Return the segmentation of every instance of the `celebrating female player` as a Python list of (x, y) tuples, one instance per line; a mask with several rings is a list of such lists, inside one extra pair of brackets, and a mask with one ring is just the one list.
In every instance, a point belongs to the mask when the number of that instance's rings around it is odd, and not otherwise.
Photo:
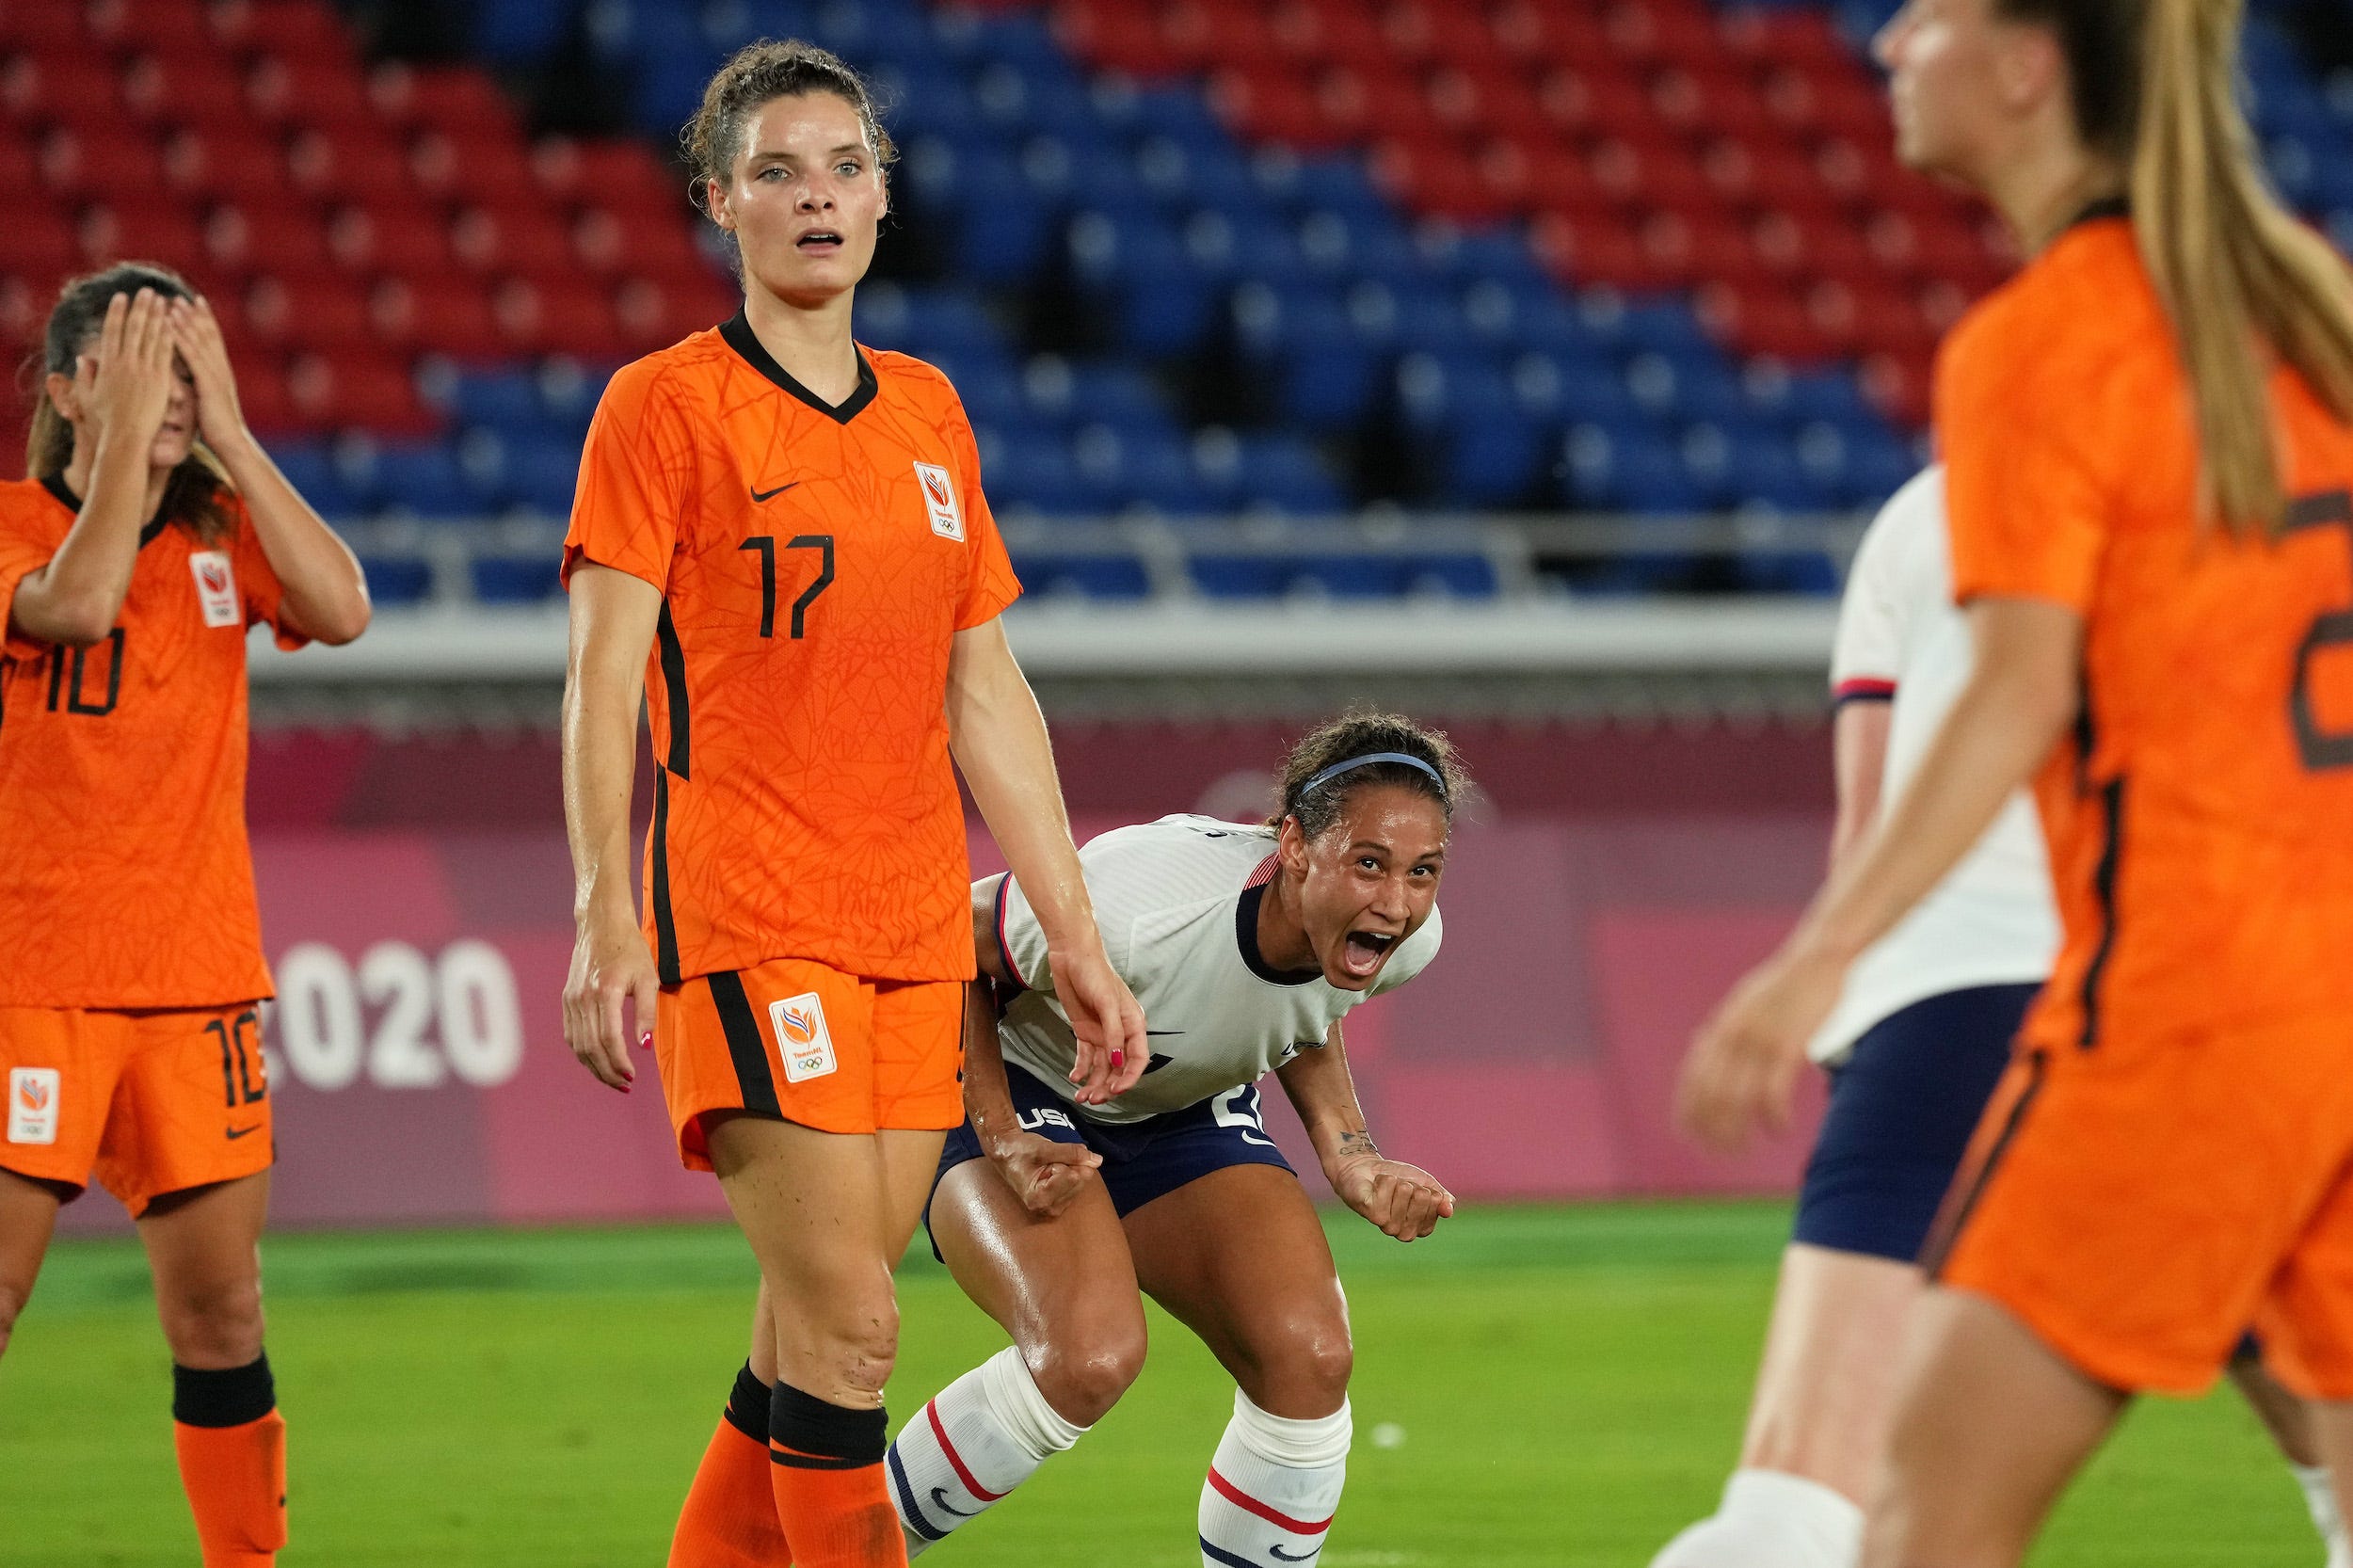
[(1901, 918), (1979, 836), (2010, 789), (2034, 774), (2061, 909), (2062, 949), (1929, 1247), (1937, 1285), (1919, 1304), (1887, 1470), (1865, 1529), (1866, 1564), (2012, 1564), (2134, 1389), (2195, 1389), (2210, 1380), (2251, 1320), (2281, 1381), (2309, 1397), (2343, 1503), (2353, 1434), (2353, 273), (2266, 192), (2234, 94), (2236, 0), (1913, 0), (1881, 35), (1904, 156), (1984, 192), (2034, 260), (1958, 328), (1937, 372), (1956, 596), (1968, 606), (1977, 663), (1902, 798), (1833, 876), (1781, 952), (1741, 984), (1703, 1032), (1686, 1084), (1687, 1118), (1723, 1140), (1780, 1112), (1804, 1042), (1830, 1011), (1851, 958)]
[[(1089, 1100), (1125, 1089), (1144, 1068), (1141, 1013), (1105, 959), (1065, 822), (1043, 722), (997, 618), (1018, 591), (981, 488), (972, 432), (945, 377), (904, 355), (865, 353), (852, 340), (852, 294), (873, 254), (890, 150), (861, 81), (832, 55), (799, 43), (758, 43), (735, 55), (712, 80), (687, 141), (710, 216), (739, 245), (745, 305), (732, 321), (623, 368), (605, 392), (588, 439), (566, 555), (573, 618), (564, 758), (580, 932), (565, 999), (567, 1041), (601, 1081), (626, 1091), (632, 1078), (622, 1002), (652, 1042), (682, 1160), (715, 1172), (762, 1271), (751, 1354), (690, 1494), (670, 1560), (685, 1568), (792, 1561), (803, 1568), (903, 1563), (899, 1528), (883, 1487), (884, 1391), (898, 1336), (889, 1271), (912, 1234), (946, 1129), (957, 1124), (965, 983), (974, 972), (964, 904), (968, 864), (951, 753), (1037, 907), (1085, 1045), (1075, 1071)], [(629, 806), (640, 682), (650, 709), (658, 761), (641, 933), (628, 888)]]
[(126, 263), (68, 283), (47, 320), (26, 480), (0, 486), (0, 922), (9, 952), (0, 969), (0, 1064), (8, 1068), (6, 1141), (0, 1141), (0, 1351), (34, 1286), (59, 1208), (96, 1177), (138, 1222), (173, 1362), (175, 1446), (207, 1568), (268, 1564), (285, 1539), (283, 1432), (264, 1348), (259, 1257), (274, 1139), (255, 1006), (269, 994), (245, 821), (247, 628), (266, 621), (285, 647), (356, 638), (370, 619), (365, 584), (353, 556), (286, 482), (245, 426), (221, 335), (210, 309), (176, 274)]
[(1015, 1344), (949, 1385), (903, 1429), (888, 1456), (892, 1490), (912, 1557), (995, 1502), (1101, 1418), (1139, 1373), (1146, 1347), (1141, 1288), (1198, 1334), (1238, 1383), (1234, 1415), (1210, 1464), (1198, 1508), (1199, 1550), (1209, 1566), (1315, 1561), (1341, 1493), (1352, 1424), (1346, 1395), (1353, 1353), (1342, 1291), (1316, 1212), (1259, 1122), (1257, 1079), (1276, 1069), (1340, 1198), (1392, 1237), (1410, 1242), (1453, 1212), (1453, 1198), (1424, 1171), (1382, 1158), (1366, 1129), (1341, 1047), (1340, 1019), (1357, 1001), (1405, 984), (1433, 958), (1441, 938), (1435, 902), (1461, 773), (1444, 738), (1390, 715), (1350, 715), (1302, 740), (1286, 765), (1280, 812), (1263, 827), (1182, 815), (1097, 837), (1080, 856), (1116, 968), (1149, 1010), (1155, 1052), (1140, 1084), (1098, 1103), (1066, 1087), (1078, 1053), (1059, 968), (1030, 889), (1017, 873), (977, 883), (971, 911), (980, 969), (1013, 998), (997, 1026), (985, 985), (977, 985), (964, 1095), (968, 1117), (943, 1151), (928, 1218), (936, 1247), (968, 1294), (1005, 1328)]
[[(1831, 1104), (1805, 1175), (1739, 1463), (1716, 1513), (1683, 1532), (1654, 1560), (1653, 1568), (1852, 1568), (1860, 1549), (1864, 1508), (1879, 1474), (1897, 1389), (1892, 1346), (1925, 1284), (1917, 1256), (1978, 1118), (2009, 1058), (2011, 1042), (2056, 954), (2058, 932), (2047, 865), (2030, 798), (2014, 791), (1986, 833), (1922, 904), (1852, 966), (1833, 1016), (1812, 1040), (1809, 1054), (1831, 1072)], [(1857, 552), (1842, 605), (1832, 669), (1838, 806), (1833, 864), (1866, 836), (1883, 802), (1899, 798), (1972, 665), (1968, 621), (1952, 600), (1941, 468), (1905, 485), (1874, 520)], [(2243, 1355), (2230, 1369), (2289, 1458), (2336, 1568), (2353, 1568), (2324, 1468), (2317, 1466), (2303, 1409)]]

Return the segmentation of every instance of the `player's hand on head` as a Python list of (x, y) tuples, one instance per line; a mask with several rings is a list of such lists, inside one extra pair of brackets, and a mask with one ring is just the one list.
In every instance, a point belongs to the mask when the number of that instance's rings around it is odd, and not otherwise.
[(1695, 1035), (1681, 1072), (1674, 1107), (1678, 1125), (1697, 1142), (1721, 1152), (1739, 1151), (1759, 1128), (1777, 1133), (1789, 1124), (1795, 1081), (1805, 1060), (1805, 1047), (1834, 1007), (1845, 977), (1835, 965), (1785, 948), (1744, 977)]
[[(612, 915), (584, 921), (577, 938), (563, 995), (565, 1038), (576, 1058), (607, 1086), (628, 1093), (636, 1073), (629, 1051), (633, 1039), (640, 1046), (650, 1043), (660, 985), (658, 972), (642, 934), (632, 920)], [(634, 1017), (624, 1015), (627, 1002)]]
[(1055, 994), (1062, 1002), (1077, 1041), (1077, 1056), (1068, 1080), (1079, 1088), (1075, 1096), (1080, 1104), (1102, 1105), (1135, 1085), (1149, 1064), (1144, 1013), (1128, 985), (1098, 948), (1090, 952), (1052, 956)]
[(171, 341), (164, 298), (144, 288), (135, 296), (116, 295), (110, 302), (93, 352), (85, 352), (77, 360), (75, 378), (76, 400), (94, 435), (103, 439), (109, 431), (120, 431), (143, 446), (152, 441), (163, 424), (172, 389)]
[(1355, 1161), (1341, 1170), (1335, 1190), (1349, 1207), (1385, 1234), (1403, 1242), (1431, 1235), (1441, 1219), (1450, 1218), (1455, 1210), (1455, 1196), (1425, 1170), (1407, 1163), (1375, 1157)]
[(208, 302), (200, 297), (170, 301), (168, 319), (173, 347), (188, 369), (196, 390), (199, 427), (206, 440), (219, 446), (245, 430), (234, 376), (218, 322)]
[(1082, 1146), (1025, 1133), (1010, 1139), (990, 1156), (993, 1165), (1032, 1215), (1051, 1219), (1061, 1214), (1095, 1176), (1101, 1163), (1100, 1156)]

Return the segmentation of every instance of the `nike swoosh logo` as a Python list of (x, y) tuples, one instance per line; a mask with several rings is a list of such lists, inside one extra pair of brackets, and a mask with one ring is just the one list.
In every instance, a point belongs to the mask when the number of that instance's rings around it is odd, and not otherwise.
[(963, 1518), (969, 1518), (977, 1515), (978, 1510), (968, 1512), (956, 1509), (947, 1501), (943, 1487), (934, 1487), (931, 1491), (931, 1498), (936, 1508), (945, 1512)]
[(794, 488), (801, 482), (793, 481), (766, 491), (761, 491), (755, 488), (750, 491), (751, 499), (755, 504), (763, 503)]
[(1145, 1033), (1149, 1036), (1167, 1036), (1181, 1035), (1187, 1032), (1175, 1030), (1156, 1030), (1146, 1029)]
[(1173, 1062), (1174, 1058), (1157, 1052), (1151, 1054), (1145, 1071), (1147, 1076)]
[(1313, 1560), (1322, 1548), (1320, 1542), (1317, 1545), (1302, 1553), (1294, 1554), (1287, 1551), (1278, 1544), (1269, 1546), (1270, 1555), (1281, 1561), (1295, 1562), (1305, 1562)]
[(236, 1140), (254, 1132), (260, 1130), (260, 1123), (242, 1128), (225, 1128), (225, 1136), (231, 1141)]

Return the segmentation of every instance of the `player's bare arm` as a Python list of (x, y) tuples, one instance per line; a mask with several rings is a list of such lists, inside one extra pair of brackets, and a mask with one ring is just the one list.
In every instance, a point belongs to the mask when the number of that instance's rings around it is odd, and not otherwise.
[(167, 311), (170, 340), (194, 384), (199, 433), (226, 471), (246, 504), (261, 547), (283, 590), (282, 614), (287, 626), (328, 645), (348, 643), (366, 630), (372, 612), (363, 574), (354, 554), (286, 480), (246, 425), (225, 343), (211, 306), (200, 297), (171, 301)]
[[(563, 766), (566, 818), (576, 879), (576, 942), (564, 993), (565, 1040), (584, 1065), (610, 1087), (627, 1092), (636, 1073), (628, 1052), (632, 1031), (641, 1040), (652, 1029), (660, 981), (633, 908), (629, 827), (640, 687), (662, 601), (659, 589), (627, 573), (584, 561), (575, 568), (570, 589), (570, 642), (563, 712)], [(633, 1006), (633, 1020), (624, 1016), (624, 1002)]]
[(1068, 1016), (1080, 1048), (1071, 1075), (1081, 1104), (1103, 1104), (1134, 1085), (1148, 1064), (1142, 1010), (1107, 958), (1074, 847), (1043, 715), (1006, 640), (1000, 619), (956, 632), (951, 653), (946, 705), (952, 749), (971, 793), (1047, 936), (1054, 992)]
[(1102, 1158), (1081, 1144), (1057, 1143), (1023, 1128), (1012, 1100), (998, 1032), (998, 1014), (988, 981), (973, 982), (966, 1015), (964, 1099), (966, 1112), (991, 1166), (1032, 1215), (1044, 1220), (1061, 1215), (1099, 1168)]
[(1833, 735), (1836, 806), (1829, 861), (1833, 870), (1860, 844), (1880, 817), (1881, 793), (1893, 719), (1893, 706), (1885, 701), (1847, 701), (1839, 707), (1833, 719)]
[(42, 641), (81, 648), (104, 639), (120, 613), (137, 556), (140, 531), (160, 500), (164, 479), (153, 472), (151, 456), (172, 407), (176, 377), (165, 300), (144, 288), (135, 297), (118, 295), (111, 300), (93, 349), (79, 356), (72, 377), (53, 373), (47, 378), (47, 395), (75, 429), (75, 459), (65, 480), (85, 500), (74, 524), (50, 562), (21, 579), (11, 604), (10, 622), (23, 634)]
[(1719, 1147), (1738, 1147), (1755, 1126), (1784, 1127), (1805, 1042), (1830, 1015), (1852, 959), (1908, 913), (1983, 834), (2010, 792), (2025, 781), (2073, 721), (2079, 699), (2084, 622), (2074, 611), (2053, 600), (1986, 596), (1972, 602), (1969, 615), (1977, 655), (1972, 676), (1931, 743), (1913, 783), (1857, 848), (1840, 862), (1780, 951), (1743, 979), (1696, 1035), (1678, 1090), (1678, 1118), (1697, 1137)]
[(1383, 1157), (1369, 1132), (1346, 1059), (1341, 1024), (1334, 1022), (1321, 1048), (1304, 1050), (1277, 1069), (1278, 1076), (1315, 1148), (1327, 1181), (1344, 1203), (1385, 1233), (1402, 1242), (1429, 1236), (1440, 1221), (1455, 1213), (1455, 1197), (1422, 1168)]

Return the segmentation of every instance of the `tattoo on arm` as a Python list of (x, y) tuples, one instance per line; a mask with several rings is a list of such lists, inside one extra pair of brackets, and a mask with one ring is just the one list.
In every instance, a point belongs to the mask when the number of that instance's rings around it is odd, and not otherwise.
[(1335, 1151), (1337, 1160), (1342, 1161), (1359, 1158), (1381, 1159), (1380, 1152), (1367, 1130), (1355, 1129), (1341, 1133)]

